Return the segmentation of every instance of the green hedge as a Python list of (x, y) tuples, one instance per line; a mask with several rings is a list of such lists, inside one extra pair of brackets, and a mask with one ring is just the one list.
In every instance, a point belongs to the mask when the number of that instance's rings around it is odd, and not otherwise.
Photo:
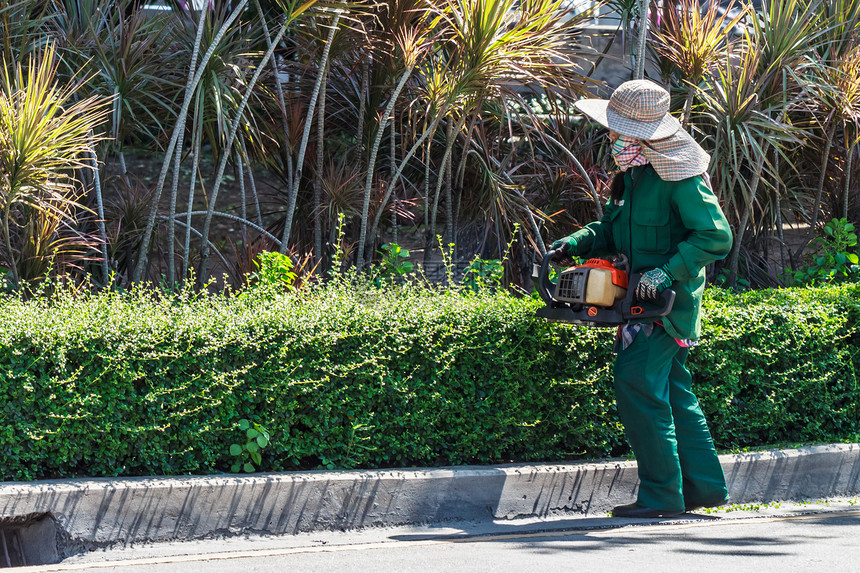
[[(611, 382), (611, 332), (548, 323), (533, 316), (538, 303), (504, 294), (439, 291), (417, 286), (378, 288), (352, 284), (335, 284), (277, 297), (258, 292), (235, 295), (161, 297), (151, 293), (64, 295), (24, 302), (12, 298), (0, 299), (0, 416), (0, 480), (21, 480), (53, 477), (204, 473), (225, 471), (231, 466), (230, 443), (241, 441), (240, 418), (259, 423), (271, 433), (271, 441), (263, 450), (263, 471), (324, 467), (385, 467), (564, 459), (624, 454), (627, 448), (615, 415)], [(698, 392), (720, 448), (739, 447), (768, 443), (856, 439), (860, 430), (858, 375), (860, 368), (860, 285), (756, 292), (740, 295), (714, 290), (706, 296), (705, 342), (690, 354)]]

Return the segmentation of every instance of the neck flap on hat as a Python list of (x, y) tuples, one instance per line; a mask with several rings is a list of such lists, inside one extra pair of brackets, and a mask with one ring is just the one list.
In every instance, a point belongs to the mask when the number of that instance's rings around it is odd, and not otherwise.
[(625, 136), (619, 135), (613, 143), (612, 150), (612, 156), (621, 171), (625, 171), (629, 168), (646, 164), (649, 162), (648, 158), (644, 155), (639, 140)]
[(702, 174), (707, 172), (711, 158), (685, 130), (680, 129), (673, 136), (660, 140), (642, 141), (641, 151), (660, 177), (666, 181), (677, 181)]

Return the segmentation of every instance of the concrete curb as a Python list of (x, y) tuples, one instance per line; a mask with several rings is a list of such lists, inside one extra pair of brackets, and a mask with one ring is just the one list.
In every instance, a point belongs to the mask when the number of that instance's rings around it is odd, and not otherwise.
[[(258, 532), (276, 534), (465, 520), (483, 520), (599, 514), (634, 499), (637, 488), (636, 462), (611, 460), (603, 463), (540, 464), (364, 471), (317, 471), (245, 476), (97, 479), (44, 481), (29, 483), (0, 483), (0, 525), (40, 514), (50, 514), (59, 528), (61, 551), (140, 542), (193, 539), (221, 533)], [(860, 493), (860, 444), (835, 444), (721, 456), (733, 503), (849, 496)]]

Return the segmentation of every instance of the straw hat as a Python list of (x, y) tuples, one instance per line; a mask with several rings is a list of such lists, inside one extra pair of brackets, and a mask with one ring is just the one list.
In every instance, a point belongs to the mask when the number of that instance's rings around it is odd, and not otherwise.
[(711, 158), (681, 126), (679, 121), (669, 113), (670, 94), (659, 85), (649, 80), (632, 80), (622, 84), (614, 91), (609, 100), (597, 99), (583, 99), (574, 104), (579, 110), (616, 133), (642, 141), (642, 152), (663, 180), (676, 181), (697, 175), (706, 171)]
[(614, 91), (609, 100), (597, 99), (582, 99), (575, 104), (578, 109), (614, 132), (630, 137), (643, 140), (662, 139), (672, 136), (681, 127), (679, 121), (669, 114), (669, 93), (659, 85), (649, 80), (632, 80), (622, 84)]

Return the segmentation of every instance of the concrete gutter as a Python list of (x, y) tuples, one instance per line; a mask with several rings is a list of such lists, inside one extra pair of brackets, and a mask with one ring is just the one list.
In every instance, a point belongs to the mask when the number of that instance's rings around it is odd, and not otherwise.
[[(0, 483), (0, 531), (19, 521), (38, 534), (31, 540), (19, 530), (18, 549), (28, 564), (56, 562), (61, 556), (85, 549), (121, 544), (194, 539), (212, 535), (251, 532), (275, 534), (442, 522), (603, 514), (616, 505), (634, 500), (638, 488), (635, 462), (612, 460), (600, 463), (537, 464), (361, 471), (316, 471), (273, 474), (155, 478), (123, 478), (43, 481), (27, 483)], [(733, 504), (846, 496), (860, 494), (860, 444), (835, 444), (721, 456)], [(55, 523), (56, 546), (53, 553), (44, 545), (51, 536), (44, 523)]]

